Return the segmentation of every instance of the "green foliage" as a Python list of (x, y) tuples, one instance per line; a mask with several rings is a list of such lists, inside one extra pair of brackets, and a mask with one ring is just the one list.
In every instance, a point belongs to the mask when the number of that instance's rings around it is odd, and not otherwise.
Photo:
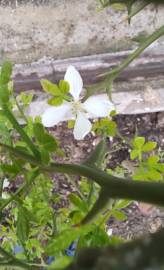
[(133, 149), (130, 154), (131, 159), (133, 160), (137, 158), (140, 160), (138, 161), (142, 161), (142, 157), (143, 153), (150, 152), (156, 148), (157, 144), (156, 142), (150, 141), (145, 143), (145, 138), (143, 137), (135, 137), (133, 141), (132, 142)]
[(73, 128), (75, 124), (75, 120), (69, 120), (67, 125), (69, 129), (72, 129)]
[(163, 180), (163, 176), (164, 164), (161, 163), (159, 159), (160, 159), (158, 155), (153, 155), (148, 157), (147, 159), (143, 158), (144, 154), (148, 154), (156, 148), (157, 144), (156, 142), (150, 141), (149, 141), (145, 143), (145, 138), (143, 137), (136, 137), (133, 141), (132, 143), (133, 149), (130, 154), (131, 159), (133, 160), (137, 158), (138, 158), (139, 162), (139, 166), (136, 171), (137, 172), (133, 175), (133, 179), (136, 180), (154, 180), (158, 181)]
[(31, 92), (32, 93), (27, 93), (27, 94), (23, 92), (21, 92), (18, 96), (18, 101), (19, 99), (21, 103), (25, 106), (27, 106), (32, 102), (33, 98), (33, 93)]
[(69, 90), (69, 86), (68, 82), (64, 81), (65, 80), (60, 80), (59, 85), (54, 84), (49, 81), (44, 79), (44, 81), (42, 78), (41, 83), (42, 87), (44, 91), (53, 96), (53, 97), (48, 100), (48, 103), (53, 106), (60, 106), (63, 102), (65, 100), (70, 101), (71, 99), (69, 95), (68, 96)]
[(88, 207), (87, 203), (83, 200), (79, 198), (80, 197), (76, 195), (72, 193), (72, 194), (69, 195), (69, 199), (72, 204), (81, 212), (87, 213), (88, 211)]
[(17, 233), (16, 231), (18, 239), (19, 240), (21, 244), (23, 244), (28, 240), (29, 232), (29, 216), (28, 212), (24, 207), (20, 206), (19, 206), (18, 210), (17, 219), (17, 226), (16, 224)]
[[(23, 105), (20, 109), (19, 105), (10, 97), (8, 100), (8, 107), (18, 106), (20, 117), (25, 119), (24, 133), (19, 129), (22, 128), (17, 121), (16, 125), (11, 111), (7, 118), (13, 126), (5, 123), (2, 113), (1, 130), (1, 141), (11, 147), (12, 151), (6, 156), (7, 160), (1, 164), (2, 175), (9, 177), (17, 182), (20, 176), (23, 181), (17, 191), (1, 202), (1, 211), (6, 213), (6, 218), (7, 226), (1, 225), (2, 247), (8, 252), (13, 253), (14, 247), (18, 244), (22, 246), (22, 250), (17, 256), (20, 260), (31, 261), (38, 261), (40, 266), (43, 264), (46, 269), (60, 268), (65, 267), (72, 261), (64, 252), (74, 240), (77, 244), (77, 251), (83, 247), (98, 247), (106, 245), (112, 245), (121, 241), (120, 239), (109, 235), (106, 230), (106, 223), (111, 216), (120, 221), (125, 221), (127, 217), (122, 209), (128, 205), (131, 201), (123, 200), (113, 200), (109, 195), (109, 191), (104, 184), (100, 187), (83, 176), (77, 184), (72, 182), (77, 191), (66, 196), (69, 204), (65, 209), (59, 206), (63, 199), (62, 194), (54, 194), (53, 189), (55, 185), (51, 178), (44, 169), (45, 166), (51, 166), (52, 157), (62, 155), (62, 151), (60, 147), (60, 143), (44, 128), (39, 119), (34, 120), (24, 115), (24, 110), (28, 104), (32, 101), (33, 95), (20, 94), (18, 101)], [(155, 150), (157, 143), (149, 141), (145, 142), (145, 137), (135, 137), (131, 144), (132, 148), (130, 155), (132, 160), (137, 159), (138, 163), (137, 172), (132, 178), (138, 180), (163, 180), (164, 167), (158, 155), (150, 156), (150, 152)], [(102, 139), (91, 154), (81, 166), (91, 169), (105, 168), (105, 158), (108, 151), (105, 139)], [(109, 118), (105, 118), (95, 122), (93, 130), (102, 137), (117, 136), (117, 126), (115, 122)], [(58, 90), (63, 89), (63, 95), (67, 94), (69, 89), (66, 83), (62, 80), (57, 88), (44, 81), (43, 85), (56, 98), (59, 93)], [(109, 176), (124, 177), (127, 173), (121, 166), (113, 170), (107, 169)], [(55, 256), (55, 260), (51, 266), (46, 265), (45, 257), (50, 256)], [(42, 159), (38, 159), (35, 155), (31, 157), (31, 150), (36, 148)], [(12, 240), (10, 244), (7, 243), (9, 236)], [(4, 151), (2, 155), (7, 155)]]
[(101, 119), (94, 123), (93, 128), (93, 132), (94, 130), (96, 134), (99, 135), (114, 137), (116, 134), (116, 130), (117, 126), (116, 122), (115, 122), (108, 118), (104, 118), (102, 119)]
[(104, 139), (100, 141), (93, 152), (91, 154), (85, 162), (85, 164), (89, 165), (90, 166), (101, 167), (102, 164), (104, 160), (105, 156), (107, 153), (107, 145), (105, 140)]
[(88, 226), (82, 227), (71, 229), (62, 230), (60, 233), (60, 234), (50, 241), (46, 249), (46, 253), (49, 255), (54, 255), (54, 254), (64, 250), (65, 249), (72, 243), (72, 241), (76, 240), (77, 238), (85, 235), (92, 231), (92, 226), (90, 225)]
[(11, 63), (6, 61), (7, 62), (4, 62), (1, 69), (0, 80), (0, 84), (8, 84), (11, 78), (12, 72), (12, 67)]
[(48, 270), (60, 269), (64, 269), (66, 267), (72, 262), (72, 258), (64, 255), (60, 257), (53, 262), (48, 268)]
[(163, 180), (164, 166), (164, 164), (159, 162), (159, 157), (155, 155), (156, 156), (152, 156), (148, 157), (148, 159), (141, 163), (136, 173), (133, 177), (134, 180), (149, 180), (158, 181)]
[(4, 62), (1, 69), (0, 76), (0, 103), (7, 103), (9, 100), (9, 89), (8, 84), (9, 84), (12, 71), (12, 67), (10, 62)]

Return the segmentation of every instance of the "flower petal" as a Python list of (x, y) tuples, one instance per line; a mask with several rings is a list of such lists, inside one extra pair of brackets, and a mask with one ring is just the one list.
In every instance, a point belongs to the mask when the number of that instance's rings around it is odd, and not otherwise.
[(107, 95), (108, 94), (100, 94), (102, 95), (93, 96), (89, 97), (83, 104), (83, 108), (89, 113), (89, 118), (104, 117), (108, 116), (111, 111), (115, 109), (114, 105), (109, 99)]
[(43, 113), (42, 118), (42, 124), (46, 127), (51, 127), (59, 123), (59, 122), (73, 119), (73, 116), (71, 112), (71, 104), (67, 103), (57, 107), (51, 106)]
[(92, 126), (91, 122), (87, 119), (83, 113), (79, 112), (77, 116), (77, 118), (75, 122), (74, 131), (73, 130), (74, 138), (77, 140), (82, 140), (91, 130)]
[(26, 107), (25, 113), (27, 116), (31, 116), (33, 119), (37, 116), (39, 116), (43, 114), (47, 109), (51, 107), (47, 102), (47, 100), (44, 100), (40, 101), (35, 101), (31, 102), (27, 108)]
[(10, 183), (6, 177), (3, 182), (3, 188), (7, 188), (8, 187)]
[(69, 91), (73, 97), (75, 101), (79, 100), (79, 97), (83, 87), (83, 83), (80, 73), (74, 68), (76, 67), (71, 66), (70, 65), (67, 69), (66, 73), (64, 77), (64, 80), (68, 82), (70, 86), (70, 90)]

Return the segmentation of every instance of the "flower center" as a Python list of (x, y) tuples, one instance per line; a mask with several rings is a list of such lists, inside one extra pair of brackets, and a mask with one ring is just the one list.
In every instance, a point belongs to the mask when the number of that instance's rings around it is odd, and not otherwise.
[(79, 101), (73, 101), (72, 104), (72, 113), (75, 115), (77, 115), (78, 112), (81, 112), (86, 113), (85, 109), (82, 107), (82, 103)]

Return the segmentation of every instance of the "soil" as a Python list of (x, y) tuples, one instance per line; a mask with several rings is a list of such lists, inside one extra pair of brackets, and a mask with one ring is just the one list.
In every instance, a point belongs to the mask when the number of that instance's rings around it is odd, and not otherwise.
[[(154, 232), (164, 225), (164, 209), (146, 204), (134, 202), (132, 204), (123, 210), (127, 216), (127, 220), (121, 222), (113, 218), (110, 218), (107, 225), (112, 230), (112, 234), (120, 236), (126, 239), (130, 239), (148, 232)], [(133, 138), (136, 133), (139, 136), (144, 136), (148, 140), (156, 141), (158, 146), (158, 153), (160, 153), (161, 161), (164, 162), (164, 112), (158, 112), (156, 113), (133, 115), (120, 115), (115, 117), (120, 134), (125, 137), (129, 141)], [(99, 142), (100, 138), (91, 133), (86, 136), (85, 140), (79, 141), (74, 140), (71, 129), (68, 129), (66, 123), (60, 125), (49, 130), (60, 140), (66, 155), (64, 159), (65, 162), (79, 163), (85, 159), (95, 146)], [(113, 169), (120, 165), (125, 166), (128, 171), (132, 169), (129, 162), (129, 147), (127, 143), (122, 141), (118, 136), (113, 140), (109, 138), (108, 143), (109, 152), (113, 145), (117, 145), (119, 149), (107, 156), (107, 167)], [(74, 190), (63, 175), (57, 175), (60, 181), (56, 181), (55, 191), (59, 191), (64, 197)], [(63, 205), (67, 202), (63, 199)]]

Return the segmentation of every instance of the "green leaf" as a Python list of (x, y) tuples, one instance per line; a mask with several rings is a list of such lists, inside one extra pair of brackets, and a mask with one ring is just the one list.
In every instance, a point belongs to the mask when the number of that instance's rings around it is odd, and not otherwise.
[(4, 104), (8, 102), (9, 100), (9, 93), (7, 84), (2, 84), (2, 86), (0, 82), (0, 103)]
[(130, 159), (133, 160), (138, 157), (138, 154), (139, 156), (138, 150), (131, 150), (130, 155)]
[(118, 201), (117, 201), (114, 207), (116, 209), (121, 209), (126, 207), (132, 202), (128, 200), (120, 200)]
[(48, 104), (52, 106), (59, 106), (63, 103), (63, 99), (62, 96), (58, 96), (60, 97), (55, 97), (48, 100)]
[(45, 133), (45, 129), (43, 125), (40, 123), (34, 123), (33, 126), (33, 130), (35, 138), (39, 141), (37, 142), (43, 143), (44, 142), (44, 138), (43, 138)]
[(10, 133), (8, 129), (4, 123), (4, 121), (1, 123), (0, 121), (0, 139), (1, 143), (4, 143), (10, 145), (12, 144), (11, 139)]
[(159, 156), (155, 155), (154, 156), (150, 156), (147, 161), (150, 167), (151, 166), (156, 165), (159, 160)]
[(162, 173), (164, 173), (164, 163), (160, 163), (156, 164), (155, 168)]
[(148, 36), (147, 32), (146, 31), (142, 31), (142, 32), (138, 34), (138, 35), (133, 37), (132, 40), (141, 44), (141, 43), (145, 41)]
[(78, 249), (80, 249), (87, 246), (92, 247), (99, 247), (107, 245), (110, 243), (110, 238), (106, 232), (105, 232), (104, 228), (102, 229), (101, 227), (95, 226), (95, 227), (92, 232), (85, 236), (80, 238), (78, 242)]
[(80, 210), (74, 210), (70, 212), (69, 217), (71, 221), (72, 224), (79, 224), (79, 223), (84, 216), (84, 212), (83, 212)]
[(81, 222), (82, 225), (87, 224), (91, 222), (96, 218), (97, 218), (97, 216), (102, 214), (102, 212), (109, 203), (110, 202), (110, 198), (107, 191), (105, 187), (102, 187), (100, 191), (98, 199), (96, 201), (91, 209)]
[(49, 153), (46, 148), (42, 147), (40, 152), (41, 154), (41, 159), (44, 165), (48, 165), (49, 161), (50, 161), (50, 157)]
[(40, 82), (42, 87), (44, 91), (49, 93), (50, 94), (54, 96), (60, 96), (61, 94), (61, 92), (59, 88), (56, 84), (54, 84), (49, 81), (45, 79), (42, 79)]
[(113, 137), (116, 135), (116, 129), (117, 125), (115, 121), (109, 121), (107, 127), (107, 135)]
[(52, 152), (56, 150), (58, 146), (58, 144), (54, 137), (49, 134), (45, 131), (45, 129), (41, 123), (34, 123), (33, 126), (34, 135), (36, 139), (40, 144), (43, 148), (45, 148), (46, 151)]
[(99, 247), (103, 246), (108, 245), (110, 240), (108, 239), (110, 239), (108, 235), (105, 231), (106, 230), (99, 228), (101, 227), (96, 227), (92, 234), (90, 234), (90, 237), (89, 242), (90, 240), (89, 246)]
[(74, 128), (75, 122), (75, 120), (69, 120), (67, 123), (68, 128), (70, 129)]
[(46, 133), (48, 134), (44, 134), (42, 141), (42, 146), (45, 147), (45, 148), (47, 151), (52, 152), (56, 150), (57, 150), (58, 144), (54, 137), (53, 138), (50, 134)]
[(148, 171), (148, 177), (150, 180), (159, 181), (163, 180), (163, 178), (162, 174), (155, 170), (156, 169), (152, 169)]
[(112, 4), (112, 8), (114, 8), (116, 10), (120, 11), (124, 10), (124, 4), (118, 3), (114, 3), (116, 4)]
[(112, 117), (117, 115), (117, 112), (114, 110), (113, 109), (110, 113), (111, 118)]
[(141, 149), (145, 142), (145, 138), (143, 137), (137, 137), (133, 140), (133, 144), (134, 148)]
[(79, 237), (84, 235), (92, 231), (92, 227), (91, 225), (89, 226), (85, 226), (77, 228), (73, 228), (61, 231), (59, 235), (58, 235), (53, 239), (50, 242), (47, 246), (46, 251), (47, 254), (52, 256), (57, 252), (65, 250), (73, 241), (79, 238)]
[(142, 148), (142, 151), (145, 152), (149, 152), (155, 149), (157, 145), (157, 143), (152, 141), (148, 141), (150, 142), (145, 143)]
[(12, 73), (12, 64), (10, 62), (6, 61), (7, 62), (4, 62), (1, 69), (0, 80), (0, 84), (3, 85), (8, 84), (9, 80), (10, 81)]
[(109, 241), (110, 245), (114, 246), (118, 246), (116, 245), (120, 244), (124, 243), (125, 240), (120, 237), (116, 236), (111, 236), (109, 239)]
[(105, 156), (107, 152), (107, 145), (105, 140), (104, 139), (100, 141), (93, 151), (89, 157), (84, 163), (85, 164), (91, 166), (95, 166), (100, 167), (102, 163), (104, 160)]
[(112, 213), (113, 217), (114, 217), (120, 221), (124, 221), (128, 218), (127, 217), (123, 212), (115, 210), (112, 210)]
[(133, 177), (133, 180), (139, 181), (142, 180), (140, 181), (148, 180), (148, 177), (146, 173), (135, 173), (137, 174), (133, 175), (132, 179)]
[(33, 93), (25, 94), (27, 93), (21, 92), (21, 95), (20, 93), (19, 98), (23, 104), (24, 105), (26, 106), (30, 104), (33, 98)]
[(113, 121), (106, 117), (106, 118), (101, 119), (94, 123), (93, 128), (93, 129), (98, 135), (102, 134), (104, 136), (112, 136), (112, 137), (116, 135), (116, 129), (117, 125), (115, 121)]
[(3, 165), (0, 165), (1, 168), (5, 174), (12, 174), (16, 175), (16, 174), (20, 173), (20, 167), (17, 166), (13, 164), (14, 165), (5, 164), (1, 164)]
[(63, 94), (67, 94), (69, 92), (70, 88), (69, 83), (68, 82), (64, 80), (60, 80), (59, 85), (59, 87)]
[(29, 230), (29, 222), (27, 210), (23, 207), (21, 205), (18, 209), (17, 226), (17, 236), (20, 242), (23, 243), (27, 240), (28, 240)]
[(74, 206), (75, 206), (80, 210), (85, 213), (88, 211), (87, 203), (79, 198), (78, 196), (72, 193), (72, 194), (69, 195), (69, 199)]
[(53, 269), (51, 270), (57, 269), (61, 269), (65, 268), (71, 263), (73, 258), (67, 256), (63, 256), (61, 257), (56, 259), (55, 257), (55, 261), (52, 263), (51, 264), (47, 269), (49, 270)]

